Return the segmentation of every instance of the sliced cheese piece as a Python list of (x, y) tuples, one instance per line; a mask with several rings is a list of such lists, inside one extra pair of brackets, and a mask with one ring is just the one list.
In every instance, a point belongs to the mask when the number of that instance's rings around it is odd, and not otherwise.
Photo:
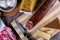
[(50, 34), (43, 32), (38, 30), (35, 34), (36, 35), (43, 38), (47, 40), (50, 40), (51, 36)]

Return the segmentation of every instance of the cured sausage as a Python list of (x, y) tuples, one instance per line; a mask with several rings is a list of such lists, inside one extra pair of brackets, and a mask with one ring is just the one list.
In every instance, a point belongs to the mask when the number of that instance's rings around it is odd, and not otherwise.
[(40, 7), (38, 11), (30, 18), (26, 24), (26, 26), (28, 29), (32, 29), (44, 16), (54, 4), (55, 4), (56, 0), (48, 0), (41, 6), (43, 7)]

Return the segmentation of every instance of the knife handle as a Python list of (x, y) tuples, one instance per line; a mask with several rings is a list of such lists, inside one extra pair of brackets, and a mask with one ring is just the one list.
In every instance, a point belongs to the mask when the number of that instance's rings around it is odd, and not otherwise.
[(32, 37), (27, 33), (25, 33), (25, 36), (29, 39), (27, 40), (32, 40)]
[(1, 17), (1, 10), (0, 12), (0, 19)]

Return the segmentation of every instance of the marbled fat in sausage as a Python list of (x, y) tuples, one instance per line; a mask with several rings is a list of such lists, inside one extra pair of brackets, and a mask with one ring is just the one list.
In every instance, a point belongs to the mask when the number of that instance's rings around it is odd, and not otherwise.
[(26, 25), (26, 26), (28, 29), (32, 29), (44, 16), (54, 4), (55, 4), (56, 0), (48, 0), (42, 5), (41, 9), (40, 7), (39, 9), (28, 21)]

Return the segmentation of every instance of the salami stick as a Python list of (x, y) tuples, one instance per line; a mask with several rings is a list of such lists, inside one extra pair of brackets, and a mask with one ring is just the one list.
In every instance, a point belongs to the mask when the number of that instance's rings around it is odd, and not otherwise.
[(39, 9), (28, 21), (26, 25), (26, 26), (28, 29), (32, 29), (44, 16), (54, 4), (55, 4), (56, 0), (48, 0), (44, 3), (46, 4), (42, 4), (44, 5), (40, 8)]

